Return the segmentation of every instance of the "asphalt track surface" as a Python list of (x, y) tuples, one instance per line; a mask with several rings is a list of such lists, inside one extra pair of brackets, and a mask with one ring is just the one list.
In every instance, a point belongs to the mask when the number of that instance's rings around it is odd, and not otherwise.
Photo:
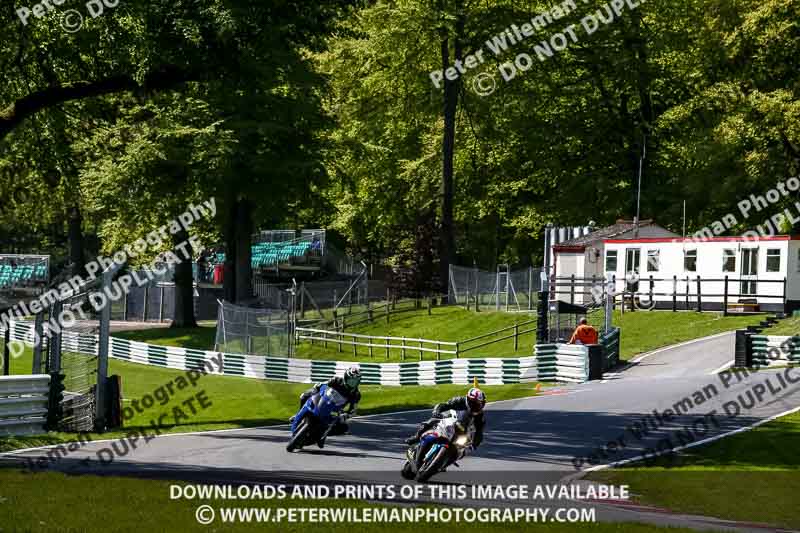
[[(649, 353), (600, 381), (548, 390), (538, 397), (491, 403), (488, 407), (486, 439), (478, 451), (433, 480), (438, 483), (477, 484), (546, 484), (577, 480), (579, 471), (636, 458), (669, 445), (674, 448), (723, 435), (759, 423), (800, 406), (800, 368), (764, 371), (743, 375), (729, 374), (725, 381), (716, 372), (734, 359), (734, 335), (729, 333)], [(125, 475), (216, 483), (284, 483), (305, 482), (334, 483), (402, 483), (399, 473), (406, 447), (402, 442), (427, 415), (424, 410), (354, 418), (351, 435), (332, 437), (321, 451), (317, 446), (287, 454), (288, 425), (157, 437), (107, 465), (98, 460), (98, 450), (111, 446), (110, 442), (92, 442), (50, 468), (78, 474)], [(608, 501), (577, 503), (596, 508), (599, 520), (636, 521), (713, 530), (765, 530), (759, 526), (683, 515)], [(40, 457), (43, 449), (6, 453), (2, 463)], [(668, 421), (663, 417), (668, 408), (682, 413)], [(520, 506), (520, 502), (494, 502), (489, 504)], [(647, 434), (637, 429), (636, 423), (649, 427)], [(731, 415), (733, 404), (738, 404), (740, 413)], [(459, 502), (485, 506), (486, 502)], [(660, 423), (654, 411), (662, 415)]]

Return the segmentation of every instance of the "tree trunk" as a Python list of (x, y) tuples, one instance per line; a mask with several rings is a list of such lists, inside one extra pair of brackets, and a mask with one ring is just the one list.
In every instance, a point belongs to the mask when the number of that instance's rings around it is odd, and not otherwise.
[(82, 216), (78, 205), (69, 209), (68, 216), (68, 232), (69, 254), (69, 260), (73, 267), (74, 275), (79, 275), (83, 276), (85, 264), (84, 253), (84, 242), (82, 230)]
[(251, 236), (253, 231), (252, 214), (252, 207), (249, 201), (245, 199), (241, 199), (237, 202), (236, 223), (235, 229), (236, 251), (235, 263), (236, 279), (235, 294), (236, 302), (243, 302), (252, 298)]
[(224, 300), (232, 303), (236, 301), (236, 271), (234, 267), (236, 254), (236, 222), (237, 202), (232, 198), (227, 204), (227, 212), (225, 216), (224, 229), (225, 253), (225, 260), (223, 266), (223, 288)]
[[(447, 292), (450, 264), (454, 261), (455, 249), (454, 226), (453, 222), (454, 160), (456, 114), (458, 103), (459, 80), (444, 79), (444, 103), (443, 107), (444, 127), (442, 147), (443, 155), (443, 168), (440, 194), (442, 203), (440, 251), (440, 282), (442, 291)], [(463, 51), (462, 40), (465, 24), (462, 1), (456, 0), (456, 35), (454, 39), (454, 62), (463, 59)], [(445, 32), (442, 37), (441, 50), (442, 68), (446, 71), (451, 65), (448, 36)]]
[[(175, 272), (174, 281), (175, 285), (174, 294), (175, 300), (173, 318), (171, 325), (174, 328), (184, 328), (197, 327), (194, 305), (193, 286), (193, 279), (192, 258), (187, 259), (177, 246), (188, 240), (189, 236), (187, 231), (182, 229), (173, 236), (174, 253), (181, 261), (175, 265)], [(187, 245), (186, 250), (187, 255), (191, 252), (191, 247)]]

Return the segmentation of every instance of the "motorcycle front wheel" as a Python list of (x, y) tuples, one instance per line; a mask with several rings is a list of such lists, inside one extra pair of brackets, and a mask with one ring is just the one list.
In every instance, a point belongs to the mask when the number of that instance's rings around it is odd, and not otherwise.
[(419, 482), (425, 482), (431, 478), (434, 475), (442, 470), (446, 466), (448, 450), (447, 448), (441, 447), (437, 452), (430, 460), (423, 463), (417, 472), (416, 479)]
[(306, 438), (311, 429), (310, 425), (307, 418), (304, 418), (300, 423), (295, 434), (291, 438), (286, 447), (287, 452), (292, 452), (296, 449), (300, 449), (306, 444), (307, 440)]
[(404, 479), (409, 480), (414, 480), (415, 476), (412, 464), (406, 459), (401, 470), (401, 475)]

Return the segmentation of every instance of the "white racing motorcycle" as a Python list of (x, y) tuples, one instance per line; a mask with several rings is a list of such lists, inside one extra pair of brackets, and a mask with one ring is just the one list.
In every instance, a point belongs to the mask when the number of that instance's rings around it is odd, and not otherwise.
[(418, 444), (410, 446), (406, 453), (406, 458), (400, 474), (406, 479), (424, 482), (428, 480), (434, 475), (445, 470), (451, 465), (455, 464), (467, 455), (473, 441), (475, 430), (471, 417), (467, 411), (460, 411), (450, 410), (442, 413), (442, 417), (433, 428), (423, 434)]

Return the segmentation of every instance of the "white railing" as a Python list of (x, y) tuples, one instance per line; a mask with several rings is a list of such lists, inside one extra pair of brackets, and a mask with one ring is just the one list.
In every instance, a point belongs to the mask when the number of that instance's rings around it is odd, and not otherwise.
[[(327, 347), (328, 342), (338, 346), (340, 352), (343, 345), (353, 346), (353, 356), (357, 356), (357, 346), (368, 347), (370, 357), (373, 357), (373, 349), (384, 349), (388, 359), (390, 350), (400, 350), (402, 359), (406, 358), (407, 352), (417, 352), (421, 361), (424, 353), (431, 353), (436, 354), (437, 361), (443, 355), (450, 355), (458, 357), (458, 343), (444, 341), (414, 338), (382, 336), (372, 336), (309, 328), (295, 328), (295, 335), (297, 340), (309, 340), (313, 346), (315, 341), (322, 343)], [(452, 350), (442, 349), (442, 346), (452, 347)]]
[(34, 435), (43, 433), (47, 415), (50, 375), (22, 375), (20, 376), (0, 376), (0, 436)]

